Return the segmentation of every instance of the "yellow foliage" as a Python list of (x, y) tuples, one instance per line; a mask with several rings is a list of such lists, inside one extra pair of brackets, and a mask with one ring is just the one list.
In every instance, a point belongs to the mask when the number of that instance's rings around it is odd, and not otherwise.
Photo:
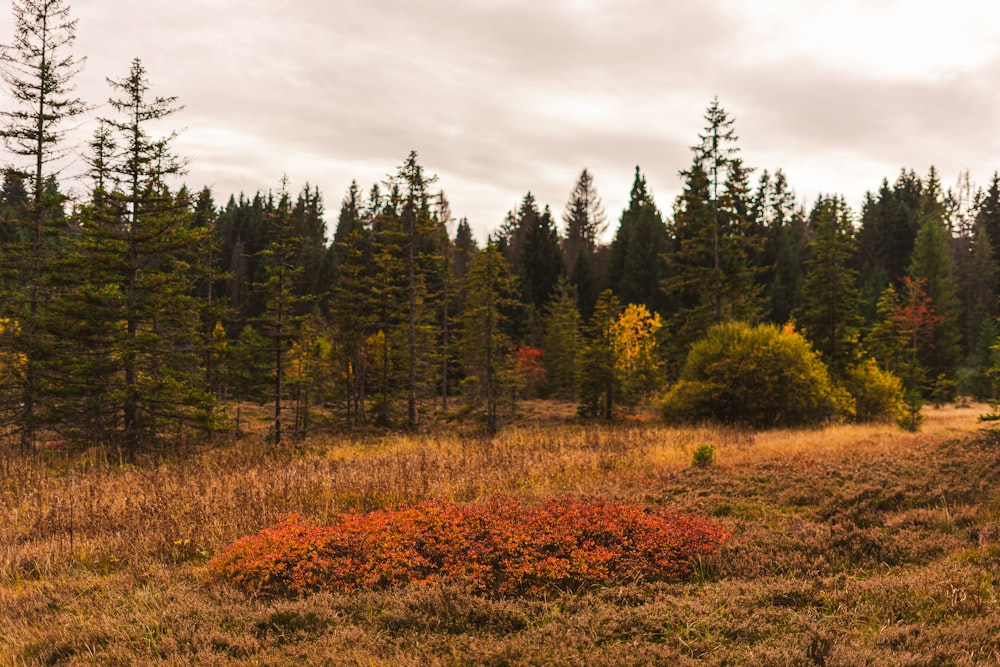
[(658, 389), (660, 362), (656, 354), (656, 341), (655, 334), (664, 326), (658, 313), (651, 314), (645, 305), (629, 304), (621, 313), (611, 327), (610, 334), (615, 360), (615, 372), (621, 386), (620, 398), (626, 405), (634, 406)]
[(651, 314), (645, 305), (637, 304), (629, 304), (611, 326), (611, 337), (616, 359), (616, 366), (619, 371), (627, 374), (644, 360), (650, 357), (655, 345), (655, 334), (663, 325), (658, 313)]

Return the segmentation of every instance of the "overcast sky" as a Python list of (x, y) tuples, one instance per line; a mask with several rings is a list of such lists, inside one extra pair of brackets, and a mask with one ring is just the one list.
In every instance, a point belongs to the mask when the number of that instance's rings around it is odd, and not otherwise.
[[(235, 193), (277, 188), (284, 174), (296, 191), (308, 181), (324, 193), (331, 235), (343, 195), (353, 178), (365, 189), (387, 177), (415, 149), (428, 173), (436, 174), (456, 216), (466, 216), (481, 239), (530, 191), (559, 216), (582, 167), (591, 169), (613, 231), (627, 198), (636, 164), (643, 169), (660, 209), (669, 214), (682, 184), (677, 172), (689, 166), (706, 107), (715, 95), (735, 119), (744, 163), (759, 170), (783, 168), (800, 199), (809, 205), (820, 192), (842, 194), (857, 208), (865, 193), (906, 166), (924, 174), (933, 163), (948, 187), (964, 168), (982, 186), (1000, 166), (1000, 4), (990, 0), (873, 0), (825, 2), (804, 0), (84, 0), (69, 1), (78, 21), (76, 52), (89, 60), (77, 80), (79, 94), (97, 106), (108, 100), (105, 77), (124, 78), (134, 57), (142, 58), (155, 94), (177, 96), (185, 108), (170, 124), (183, 132), (174, 147), (191, 161), (187, 182), (192, 188), (211, 185), (219, 204)], [(13, 23), (8, 9), (0, 18), (0, 41), (9, 41)]]

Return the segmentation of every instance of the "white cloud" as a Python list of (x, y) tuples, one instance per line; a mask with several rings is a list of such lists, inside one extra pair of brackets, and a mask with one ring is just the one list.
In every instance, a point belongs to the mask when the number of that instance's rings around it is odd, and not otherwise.
[[(625, 205), (636, 163), (642, 168), (661, 209), (669, 213), (709, 101), (715, 94), (735, 118), (746, 163), (764, 169), (784, 168), (795, 188), (808, 199), (820, 192), (842, 192), (853, 203), (905, 165), (922, 173), (934, 163), (947, 183), (966, 166), (983, 183), (999, 165), (1000, 8), (973, 0), (948, 2), (877, 0), (822, 3), (787, 0), (691, 2), (644, 0), (436, 0), (418, 3), (406, 0), (298, 0), (287, 4), (273, 0), (77, 1), (72, 10), (79, 19), (77, 51), (89, 60), (78, 82), (81, 95), (98, 103), (109, 97), (104, 77), (123, 77), (133, 56), (143, 58), (155, 94), (177, 95), (186, 107), (174, 126), (187, 129), (176, 145), (192, 158), (189, 185), (211, 184), (220, 202), (234, 192), (273, 188), (285, 173), (296, 187), (307, 180), (323, 190), (333, 226), (336, 207), (352, 177), (365, 189), (394, 170), (413, 149), (449, 196), (455, 216), (468, 216), (481, 238), (530, 190), (558, 215), (582, 167), (590, 167), (612, 222)], [(10, 17), (0, 17), (0, 35), (10, 34)]]

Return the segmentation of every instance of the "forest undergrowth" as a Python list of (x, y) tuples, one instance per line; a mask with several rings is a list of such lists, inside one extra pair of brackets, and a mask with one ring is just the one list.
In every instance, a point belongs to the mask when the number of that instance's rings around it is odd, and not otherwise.
[[(911, 435), (889, 425), (843, 425), (824, 429), (754, 432), (717, 428), (669, 428), (653, 423), (586, 425), (548, 417), (545, 409), (492, 439), (451, 431), (412, 435), (315, 436), (306, 443), (277, 450), (260, 435), (122, 463), (104, 451), (44, 452), (34, 456), (0, 455), (0, 665), (159, 664), (613, 665), (652, 664), (847, 665), (994, 664), (1000, 661), (1000, 434), (976, 424), (981, 407), (927, 409), (923, 432)], [(485, 596), (446, 582), (278, 597), (256, 596), (207, 578), (210, 561), (228, 545), (294, 513), (320, 526), (343, 514), (409, 507), (428, 501), (468, 504), (498, 496), (539, 504), (556, 497), (602, 498), (710, 517), (732, 534), (720, 553), (695, 564), (694, 576), (684, 581), (628, 582), (522, 596)], [(714, 448), (714, 464), (692, 467), (692, 452), (703, 444)]]

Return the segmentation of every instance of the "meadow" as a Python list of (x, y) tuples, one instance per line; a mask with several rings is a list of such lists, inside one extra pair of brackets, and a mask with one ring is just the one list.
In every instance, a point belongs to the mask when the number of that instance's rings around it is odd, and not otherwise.
[[(975, 421), (983, 406), (927, 408), (923, 431), (912, 435), (890, 425), (840, 425), (822, 429), (755, 432), (714, 427), (674, 428), (639, 420), (615, 425), (582, 424), (548, 404), (528, 404), (518, 422), (490, 440), (460, 426), (424, 434), (316, 435), (304, 443), (274, 448), (260, 434), (148, 455), (128, 464), (103, 451), (46, 451), (34, 456), (0, 455), (0, 665), (258, 664), (263, 665), (702, 665), (968, 665), (1000, 663), (1000, 435)], [(321, 592), (290, 596), (255, 596), (206, 577), (210, 561), (228, 545), (294, 512), (320, 525), (344, 512), (406, 507), (428, 500), (472, 503), (499, 495), (533, 503), (559, 496), (599, 497), (708, 516), (732, 533), (719, 555), (695, 563), (694, 576), (684, 581), (641, 581), (549, 591), (528, 597), (479, 595), (455, 584), (433, 583), (345, 593)], [(707, 443), (716, 451), (714, 465), (692, 467), (692, 451)]]

